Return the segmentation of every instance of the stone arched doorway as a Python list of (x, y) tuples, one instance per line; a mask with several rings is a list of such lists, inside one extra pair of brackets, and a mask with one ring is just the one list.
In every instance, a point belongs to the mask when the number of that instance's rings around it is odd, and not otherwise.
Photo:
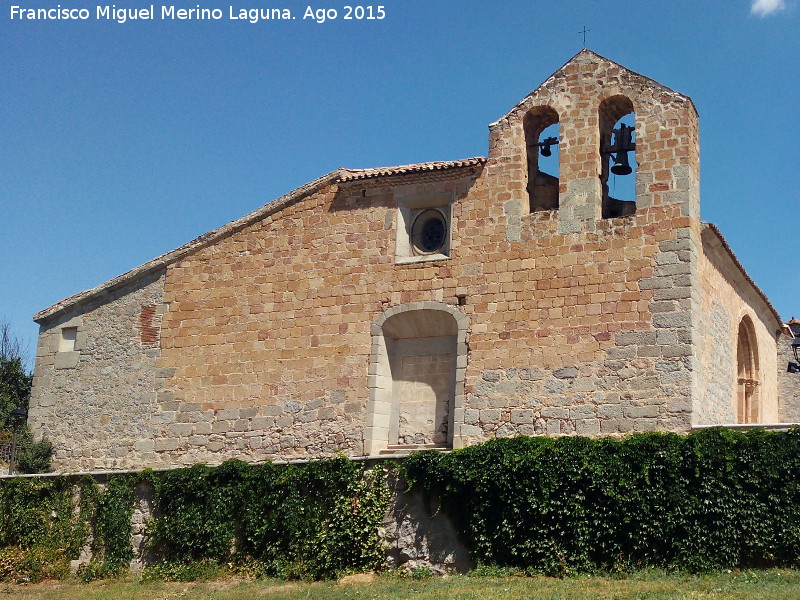
[(759, 388), (759, 378), (758, 349), (752, 320), (746, 315), (740, 322), (737, 335), (737, 402), (736, 411), (738, 423), (757, 423), (761, 421), (761, 412)]
[(467, 317), (452, 306), (437, 302), (415, 302), (391, 308), (382, 314), (372, 327), (372, 348), (369, 370), (370, 400), (364, 438), (366, 454), (373, 455), (382, 451), (432, 447), (458, 447), (456, 431), (458, 424), (457, 414), (463, 413), (464, 381), (467, 353), (466, 345)]

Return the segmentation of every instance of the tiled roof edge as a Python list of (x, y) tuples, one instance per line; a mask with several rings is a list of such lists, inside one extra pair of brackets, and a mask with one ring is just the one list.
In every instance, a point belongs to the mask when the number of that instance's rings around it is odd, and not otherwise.
[(296, 201), (334, 183), (379, 177), (463, 168), (484, 165), (486, 160), (483, 156), (453, 161), (442, 161), (369, 169), (350, 169), (340, 168), (304, 185), (242, 217), (219, 228), (206, 233), (179, 247), (147, 262), (94, 288), (72, 295), (35, 314), (33, 318), (35, 322), (41, 322), (59, 314), (79, 303), (119, 288), (137, 278), (151, 273), (179, 260), (190, 253), (215, 242), (265, 217), (275, 213)]
[(94, 288), (78, 293), (58, 302), (34, 315), (33, 320), (39, 322), (50, 318), (68, 309), (76, 304), (123, 286), (136, 278), (149, 274), (177, 261), (192, 252), (206, 246), (282, 209), (300, 199), (340, 180), (343, 172), (340, 168), (306, 184), (242, 217), (219, 228), (208, 232), (177, 248), (145, 263)]
[(457, 169), (484, 165), (487, 159), (483, 157), (474, 157), (470, 158), (452, 161), (438, 161), (397, 166), (366, 169), (341, 169), (343, 182), (388, 176), (412, 174), (423, 172), (441, 171), (453, 169)]
[(759, 287), (749, 275), (738, 259), (723, 235), (719, 229), (715, 224), (703, 222), (703, 225), (717, 236), (720, 241), (722, 246), (726, 251), (735, 265), (740, 271), (745, 279), (753, 288), (765, 303), (775, 318), (779, 326), (783, 327), (783, 322), (779, 314), (763, 291)]

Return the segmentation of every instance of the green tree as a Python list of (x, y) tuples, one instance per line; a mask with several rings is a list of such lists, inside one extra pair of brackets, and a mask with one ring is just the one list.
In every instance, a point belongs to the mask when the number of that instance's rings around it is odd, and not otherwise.
[(16, 470), (20, 473), (42, 473), (51, 471), (51, 461), (53, 453), (53, 447), (51, 442), (46, 438), (42, 438), (39, 442), (35, 442), (28, 426), (20, 428), (18, 435), (18, 447), (16, 465)]
[(1, 322), (0, 327), (0, 429), (10, 429), (11, 425), (9, 418), (10, 412), (15, 408), (22, 408), (27, 412), (32, 382), (32, 375), (26, 372), (23, 363), (22, 349), (18, 340), (11, 335), (10, 326), (7, 322)]
[[(0, 325), (0, 432), (6, 432), (2, 437), (10, 439), (13, 426), (10, 417), (11, 410), (21, 408), (27, 412), (32, 384), (32, 374), (25, 371), (22, 347), (18, 339), (11, 335), (10, 325), (3, 321)], [(45, 438), (36, 442), (27, 426), (18, 428), (17, 451), (17, 471), (25, 473), (49, 472), (53, 450), (51, 442)]]

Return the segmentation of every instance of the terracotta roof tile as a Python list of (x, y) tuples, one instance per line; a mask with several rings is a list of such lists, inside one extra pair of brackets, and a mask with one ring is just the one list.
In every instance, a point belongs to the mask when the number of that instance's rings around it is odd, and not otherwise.
[(483, 157), (474, 157), (471, 158), (453, 161), (439, 161), (379, 168), (363, 169), (340, 169), (342, 181), (349, 181), (388, 176), (403, 175), (423, 172), (438, 171), (484, 165), (487, 159)]
[(765, 294), (752, 279), (738, 259), (717, 226), (711, 223), (703, 223), (703, 225), (713, 232), (718, 238), (726, 251), (747, 282), (749, 283), (766, 304), (768, 308), (774, 316), (778, 323), (783, 323), (778, 312), (771, 303)]
[(190, 253), (208, 245), (245, 227), (260, 219), (277, 212), (286, 206), (303, 198), (326, 186), (341, 182), (385, 176), (401, 175), (425, 172), (432, 172), (471, 167), (482, 166), (487, 161), (482, 156), (454, 161), (443, 161), (369, 169), (339, 169), (304, 185), (286, 195), (259, 208), (247, 215), (220, 228), (206, 233), (186, 244), (96, 287), (69, 297), (37, 313), (34, 317), (34, 321), (41, 322), (67, 310), (77, 304), (126, 285), (137, 278), (144, 276), (179, 260)]

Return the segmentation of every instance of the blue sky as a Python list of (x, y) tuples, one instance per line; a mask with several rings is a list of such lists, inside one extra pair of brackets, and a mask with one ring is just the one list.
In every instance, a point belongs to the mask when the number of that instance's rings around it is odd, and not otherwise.
[[(384, 0), (384, 20), (343, 21), (345, 2), (322, 2), (311, 8), (338, 8), (338, 18), (322, 23), (301, 19), (308, 3), (295, 0), (200, 0), (201, 8), (222, 7), (225, 18), (218, 21), (107, 21), (94, 19), (97, 1), (60, 0), (61, 8), (86, 8), (93, 14), (90, 20), (21, 21), (9, 18), (12, 3), (28, 8), (56, 7), (50, 0), (0, 0), (0, 62), (3, 66), (0, 119), (0, 203), (3, 227), (0, 248), (0, 315), (33, 354), (38, 329), (31, 315), (65, 297), (97, 285), (232, 220), (337, 167), (359, 168), (487, 155), (487, 127), (583, 47), (581, 28), (588, 27), (586, 47), (692, 97), (701, 117), (702, 217), (720, 226), (743, 265), (786, 320), (800, 313), (795, 219), (798, 215), (800, 0), (545, 1), (541, 0)], [(228, 8), (290, 8), (296, 20), (252, 23), (227, 19)], [(151, 2), (119, 1), (116, 7), (148, 7)], [(157, 5), (195, 8), (199, 2), (176, 1)]]

